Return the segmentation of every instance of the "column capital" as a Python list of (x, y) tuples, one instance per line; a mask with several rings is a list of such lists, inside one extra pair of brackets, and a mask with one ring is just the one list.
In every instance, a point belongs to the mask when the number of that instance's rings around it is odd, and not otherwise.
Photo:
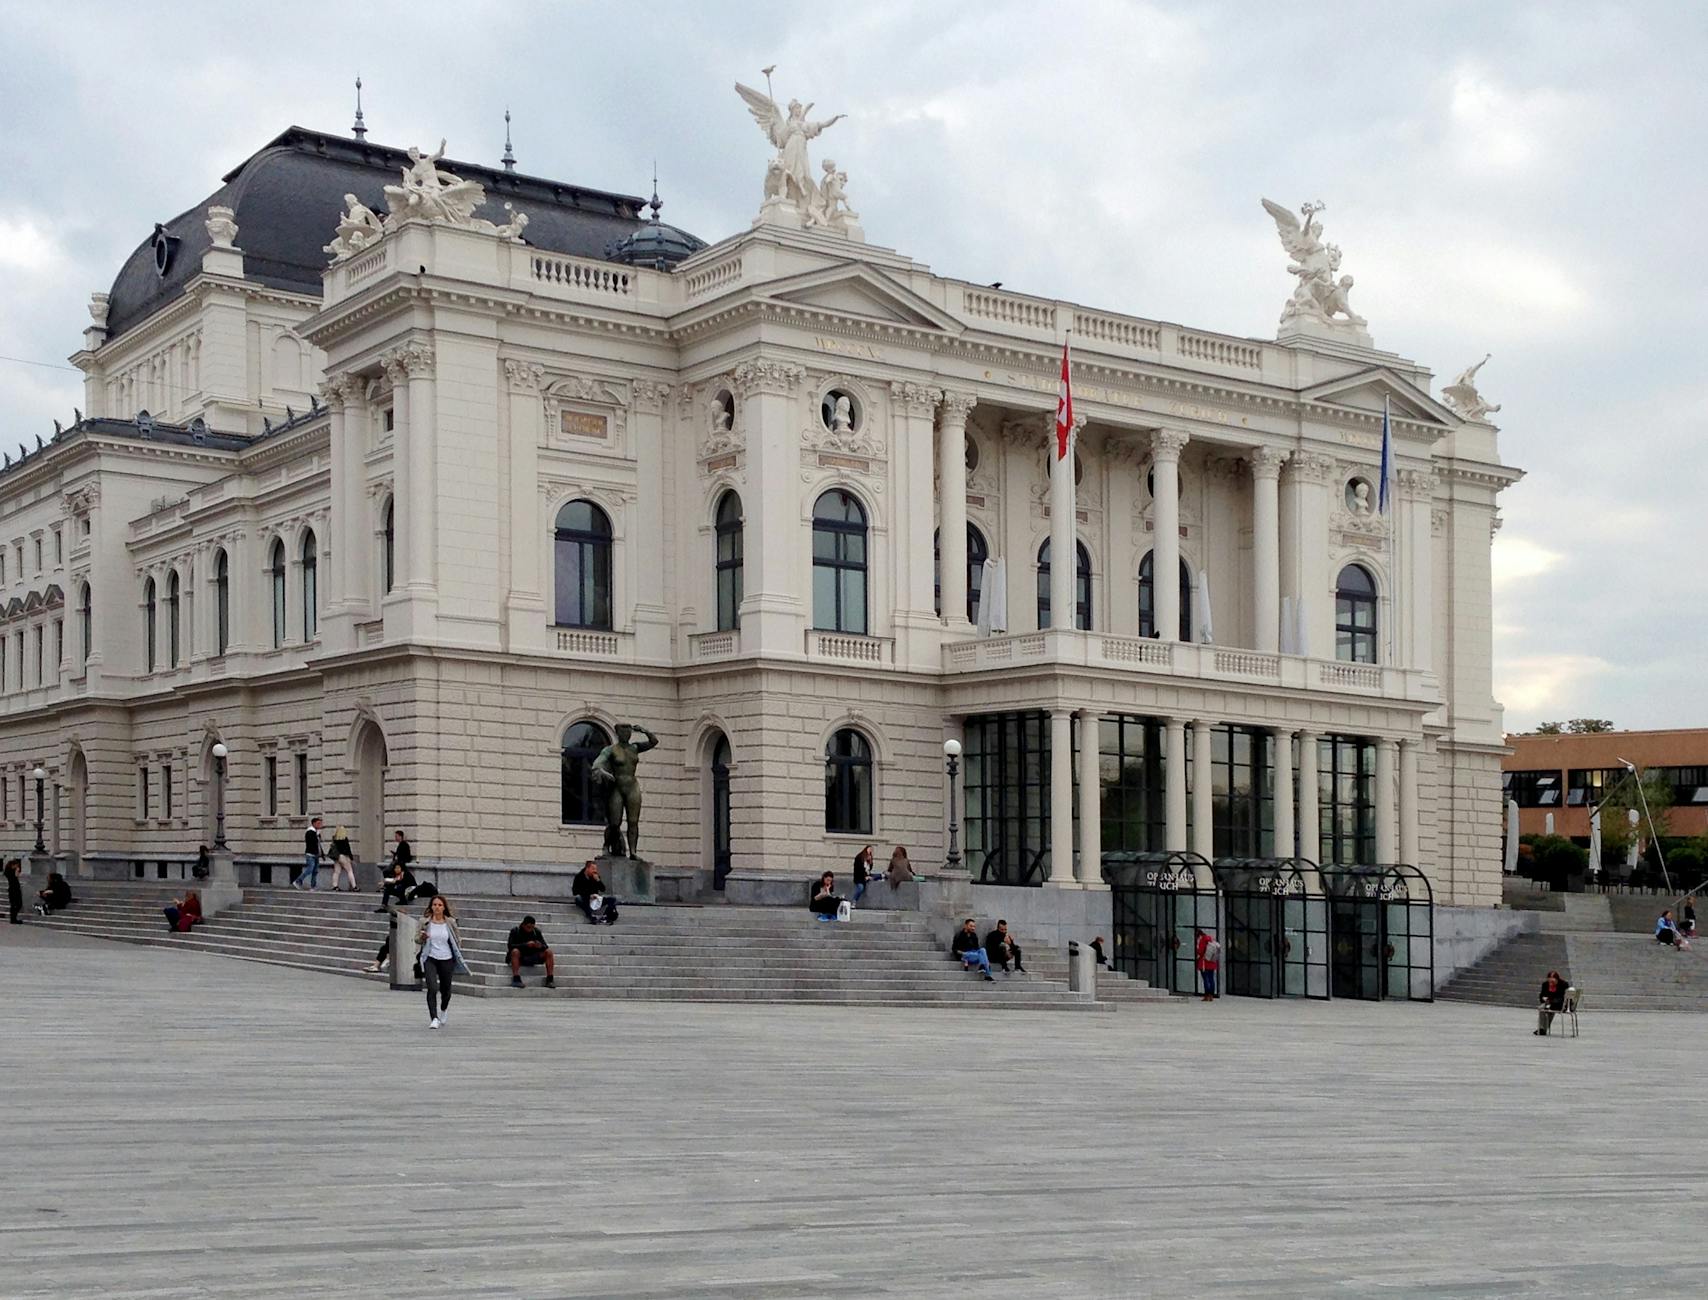
[(890, 388), (892, 400), (903, 414), (929, 418), (934, 414), (943, 397), (942, 389), (907, 381), (892, 381)]
[(668, 384), (652, 380), (644, 379), (633, 382), (631, 389), (631, 397), (636, 411), (652, 414), (660, 414), (671, 390)]
[(434, 363), (434, 351), (430, 344), (421, 340), (412, 340), (381, 354), (379, 361), (395, 385), (399, 373), (406, 377), (431, 377)]
[(1151, 440), (1152, 458), (1157, 463), (1177, 462), (1182, 452), (1190, 441), (1190, 435), (1183, 431), (1168, 429), (1159, 429), (1153, 432)]
[(1052, 719), (1061, 718), (1071, 718), (1076, 710), (1065, 707), (1053, 707), (1047, 711)]
[(1325, 483), (1329, 482), (1335, 475), (1336, 463), (1332, 457), (1317, 452), (1304, 451), (1293, 453), (1289, 459), (1289, 473), (1292, 478)]
[(796, 392), (806, 373), (801, 366), (786, 362), (762, 358), (741, 363), (732, 372), (731, 381), (737, 395), (743, 397), (760, 394), (789, 396)]
[(1290, 453), (1286, 450), (1273, 447), (1261, 446), (1252, 449), (1246, 454), (1245, 459), (1254, 478), (1274, 480), (1278, 479), (1282, 466), (1289, 458)]
[(503, 364), (509, 389), (512, 393), (539, 392), (543, 384), (545, 371), (543, 365), (517, 359), (506, 359)]
[(317, 388), (318, 396), (329, 411), (338, 412), (343, 410), (348, 403), (359, 400), (363, 383), (359, 377), (346, 373), (327, 377)]
[(977, 406), (977, 398), (974, 394), (947, 390), (943, 390), (940, 410), (942, 423), (946, 427), (952, 424), (958, 424), (964, 426), (972, 409)]
[(1377, 737), (1378, 750), (1390, 752), (1397, 752), (1400, 743), (1397, 739), (1390, 737)]
[(1413, 469), (1399, 469), (1395, 475), (1399, 495), (1404, 499), (1415, 501), (1426, 501), (1433, 497), (1435, 478), (1432, 471)]

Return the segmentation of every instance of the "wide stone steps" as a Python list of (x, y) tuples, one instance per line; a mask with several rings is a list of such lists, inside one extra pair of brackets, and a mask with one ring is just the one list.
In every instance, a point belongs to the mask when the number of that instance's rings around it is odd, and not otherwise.
[(1439, 1000), (1471, 1002), (1527, 1009), (1536, 1007), (1538, 989), (1549, 970), (1559, 970), (1570, 982), (1565, 935), (1556, 933), (1518, 935), (1471, 967), (1455, 976), (1437, 995)]
[[(944, 942), (917, 913), (858, 911), (852, 924), (821, 923), (804, 909), (709, 907), (627, 908), (615, 926), (595, 926), (562, 902), (457, 899), (456, 910), (472, 975), (458, 989), (477, 996), (565, 997), (738, 1002), (799, 1002), (857, 1005), (974, 1006), (1051, 1010), (1109, 1010), (1108, 1002), (1095, 1003), (1067, 991), (1064, 980), (1019, 974), (987, 983), (947, 960)], [(177, 948), (295, 968), (361, 975), (388, 932), (388, 916), (375, 912), (376, 895), (260, 889), (187, 935), (168, 932), (160, 909), (180, 891), (162, 883), (74, 883), (79, 902), (39, 924), (104, 939)], [(509, 929), (525, 914), (533, 914), (554, 949), (558, 989), (540, 989), (541, 967), (526, 969), (527, 989), (511, 989), (505, 944)]]

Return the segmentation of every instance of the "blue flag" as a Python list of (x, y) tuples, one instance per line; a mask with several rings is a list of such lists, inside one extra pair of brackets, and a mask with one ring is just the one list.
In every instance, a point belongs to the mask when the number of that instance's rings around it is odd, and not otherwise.
[(1391, 483), (1393, 470), (1392, 459), (1392, 442), (1388, 400), (1384, 398), (1384, 410), (1382, 432), (1380, 478), (1378, 497), (1378, 512), (1383, 515), (1388, 512), (1390, 505)]

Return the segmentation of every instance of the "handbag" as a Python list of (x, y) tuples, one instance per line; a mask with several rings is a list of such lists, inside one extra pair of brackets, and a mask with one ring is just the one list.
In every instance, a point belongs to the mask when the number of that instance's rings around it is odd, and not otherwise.
[(851, 921), (852, 913), (852, 905), (847, 901), (842, 901), (838, 903), (836, 914), (836, 919), (840, 922), (847, 922)]

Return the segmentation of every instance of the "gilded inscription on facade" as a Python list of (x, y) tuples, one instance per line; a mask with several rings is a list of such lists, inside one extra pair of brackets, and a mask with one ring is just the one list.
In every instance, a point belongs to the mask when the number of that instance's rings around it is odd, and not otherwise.
[(566, 410), (560, 413), (560, 431), (567, 436), (606, 438), (608, 433), (608, 422), (606, 417), (599, 414)]

